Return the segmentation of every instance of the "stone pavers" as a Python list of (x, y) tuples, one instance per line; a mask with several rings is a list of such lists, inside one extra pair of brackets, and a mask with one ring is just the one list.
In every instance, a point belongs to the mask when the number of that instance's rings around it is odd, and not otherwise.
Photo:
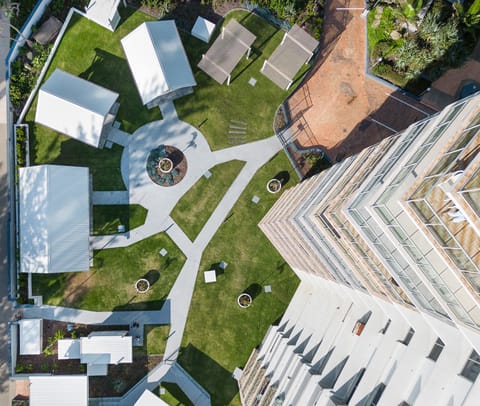
[(124, 205), (129, 204), (129, 196), (128, 191), (94, 191), (92, 194), (92, 205)]

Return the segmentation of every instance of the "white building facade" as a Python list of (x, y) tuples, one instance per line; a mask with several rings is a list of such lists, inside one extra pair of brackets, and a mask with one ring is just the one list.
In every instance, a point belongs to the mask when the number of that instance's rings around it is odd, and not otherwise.
[(301, 283), (280, 324), (271, 327), (260, 347), (253, 352), (239, 381), (242, 400), (245, 405), (478, 405), (480, 397), (480, 384), (477, 378), (480, 372), (480, 164), (480, 95), (458, 101), (436, 115), (412, 125), (408, 129), (377, 144), (286, 191), (260, 223), (260, 227), (301, 279)]

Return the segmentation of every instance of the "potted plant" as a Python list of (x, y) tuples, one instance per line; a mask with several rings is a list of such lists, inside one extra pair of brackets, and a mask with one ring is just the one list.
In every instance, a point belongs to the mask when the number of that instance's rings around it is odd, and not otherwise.
[(170, 173), (173, 169), (173, 164), (172, 160), (166, 157), (159, 160), (157, 168), (163, 173)]
[(273, 178), (274, 179), (270, 179), (267, 183), (267, 188), (268, 192), (273, 193), (277, 193), (281, 190), (282, 184), (280, 180)]
[(150, 286), (149, 280), (142, 278), (138, 280), (137, 280), (135, 284), (135, 288), (137, 292), (142, 294), (147, 292), (149, 290)]
[(238, 305), (242, 308), (248, 308), (252, 303), (252, 297), (247, 293), (243, 293), (238, 296), (237, 301)]

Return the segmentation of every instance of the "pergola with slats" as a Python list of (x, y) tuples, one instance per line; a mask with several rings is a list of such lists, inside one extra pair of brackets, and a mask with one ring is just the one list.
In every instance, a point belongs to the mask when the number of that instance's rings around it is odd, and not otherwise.
[(275, 50), (268, 60), (265, 61), (262, 67), (261, 72), (278, 86), (284, 89), (288, 90), (293, 82), (293, 79), (303, 65), (309, 61), (313, 55), (313, 53), (318, 45), (317, 41), (297, 25), (294, 25), (289, 32), (285, 34), (280, 44)]
[(226, 81), (229, 86), (231, 79), (231, 73), (246, 52), (247, 60), (250, 55), (251, 47), (257, 37), (249, 31), (233, 18), (225, 27), (222, 27), (221, 35), (219, 35), (206, 54), (202, 55), (202, 59), (197, 66), (221, 85)]

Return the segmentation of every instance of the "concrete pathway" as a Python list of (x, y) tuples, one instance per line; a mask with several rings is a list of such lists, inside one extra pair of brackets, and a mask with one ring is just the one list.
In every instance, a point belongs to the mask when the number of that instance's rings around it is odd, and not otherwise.
[[(267, 139), (212, 152), (205, 137), (195, 128), (179, 120), (172, 102), (160, 104), (163, 120), (149, 123), (141, 127), (131, 136), (125, 138), (121, 164), (122, 176), (129, 192), (94, 192), (93, 197), (94, 204), (142, 204), (148, 211), (145, 223), (127, 233), (90, 238), (92, 249), (103, 249), (128, 246), (163, 231), (167, 233), (187, 258), (185, 263), (170, 292), (165, 305), (160, 311), (140, 312), (131, 311), (119, 312), (94, 312), (50, 306), (27, 307), (23, 314), (28, 318), (39, 317), (61, 321), (91, 324), (131, 324), (134, 320), (141, 325), (148, 324), (170, 324), (171, 328), (166, 345), (164, 361), (158, 365), (121, 399), (98, 400), (95, 404), (104, 405), (111, 404), (132, 405), (141, 395), (145, 389), (152, 389), (163, 380), (169, 380), (178, 384), (196, 405), (210, 405), (210, 396), (188, 374), (176, 364), (180, 348), (203, 251), (215, 234), (258, 169), (282, 148), (276, 136)], [(218, 164), (236, 159), (247, 162), (221, 200), (193, 243), (169, 215), (181, 198), (207, 170)], [(173, 145), (184, 153), (188, 164), (188, 170), (183, 180), (176, 185), (169, 187), (162, 187), (152, 182), (146, 171), (146, 162), (149, 152), (161, 144)]]
[(92, 194), (92, 201), (93, 205), (125, 205), (129, 203), (129, 196), (128, 191), (94, 191)]

